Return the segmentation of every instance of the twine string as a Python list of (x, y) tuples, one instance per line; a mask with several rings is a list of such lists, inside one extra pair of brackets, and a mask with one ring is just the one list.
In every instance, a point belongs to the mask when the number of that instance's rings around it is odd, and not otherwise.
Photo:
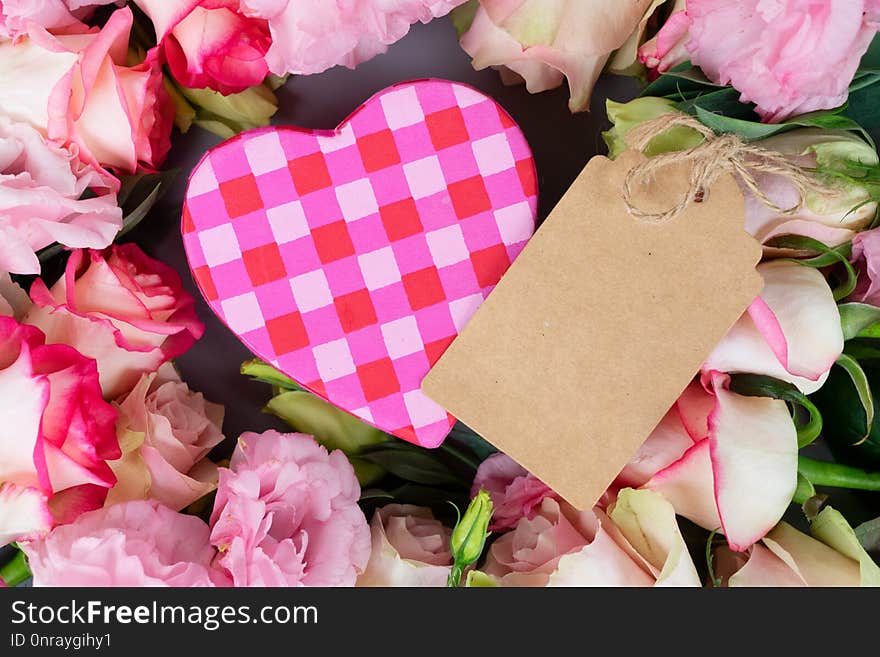
[[(793, 215), (802, 209), (807, 191), (828, 191), (825, 187), (780, 153), (768, 150), (745, 142), (736, 134), (717, 134), (694, 118), (684, 114), (666, 114), (634, 127), (626, 136), (630, 147), (642, 152), (654, 138), (674, 127), (688, 127), (705, 137), (702, 143), (689, 149), (657, 155), (630, 169), (624, 181), (624, 200), (630, 213), (639, 220), (652, 223), (665, 223), (673, 219), (692, 203), (702, 201), (708, 194), (713, 183), (724, 173), (734, 174), (759, 201), (775, 212), (784, 215)], [(637, 187), (652, 179), (661, 169), (680, 163), (691, 163), (687, 191), (673, 206), (661, 211), (648, 211), (638, 205), (634, 199)], [(786, 208), (779, 206), (761, 190), (755, 178), (757, 172), (783, 176), (795, 186), (799, 200), (794, 206)]]

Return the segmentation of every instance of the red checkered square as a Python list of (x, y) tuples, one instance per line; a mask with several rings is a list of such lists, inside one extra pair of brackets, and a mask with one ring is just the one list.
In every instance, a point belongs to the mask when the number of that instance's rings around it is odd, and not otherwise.
[(533, 196), (537, 194), (537, 185), (535, 168), (532, 160), (521, 160), (516, 163), (516, 169), (522, 186), (523, 192), (526, 196)]
[(352, 293), (336, 297), (334, 302), (343, 330), (348, 333), (377, 323), (376, 313), (368, 290), (364, 289)]
[(487, 211), (493, 207), (486, 189), (482, 176), (475, 176), (449, 185), (448, 189), (457, 217), (463, 219)]
[(242, 258), (251, 281), (255, 287), (287, 277), (287, 272), (281, 257), (277, 243), (272, 243), (242, 252)]
[(470, 257), (478, 283), (482, 287), (493, 286), (497, 284), (510, 265), (505, 245), (497, 245), (479, 251), (473, 252)]
[(439, 359), (454, 340), (456, 336), (450, 336), (450, 337), (425, 344), (425, 352), (429, 362), (433, 366)]
[(252, 173), (244, 176), (220, 183), (219, 189), (224, 201), (229, 217), (234, 218), (263, 208), (263, 203), (255, 179)]
[(400, 201), (381, 207), (380, 214), (388, 239), (393, 242), (421, 232), (423, 228), (416, 203), (413, 198), (407, 198)]
[(288, 165), (297, 193), (301, 196), (332, 186), (332, 182), (323, 153), (318, 152), (291, 160)]
[(313, 229), (311, 233), (320, 261), (325, 264), (353, 255), (355, 250), (345, 222), (339, 221)]
[(195, 231), (195, 226), (193, 222), (191, 214), (187, 205), (184, 205), (182, 212), (182, 222), (181, 226), (183, 234), (187, 234)]
[(218, 299), (218, 294), (211, 272), (210, 266), (193, 267), (192, 271), (197, 284), (208, 301), (214, 301)]
[(400, 163), (401, 159), (392, 133), (389, 128), (360, 138), (357, 141), (365, 171), (371, 173)]
[(429, 267), (403, 276), (402, 280), (411, 308), (417, 310), (441, 302), (446, 298), (439, 275), (436, 267)]
[(400, 392), (400, 386), (390, 357), (366, 364), (357, 366), (357, 373), (363, 387), (365, 397), (369, 402)]
[(266, 321), (266, 328), (276, 356), (280, 356), (307, 347), (310, 342), (300, 312), (295, 312)]
[(460, 108), (456, 106), (425, 116), (425, 122), (428, 128), (432, 142), (437, 151), (468, 141), (469, 137), (463, 116)]

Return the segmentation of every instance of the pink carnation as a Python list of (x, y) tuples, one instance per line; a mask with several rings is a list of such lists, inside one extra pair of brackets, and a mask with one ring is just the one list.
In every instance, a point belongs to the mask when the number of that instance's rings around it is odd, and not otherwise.
[(688, 57), (714, 82), (731, 85), (740, 91), (742, 102), (754, 102), (763, 121), (780, 122), (793, 115), (840, 106), (846, 101), (849, 85), (880, 24), (880, 0), (828, 0), (821, 2), (810, 0), (688, 0), (686, 12), (674, 14), (653, 41), (644, 46), (640, 54), (646, 64), (665, 70)]
[(270, 71), (281, 76), (286, 73), (303, 74), (319, 73), (338, 64), (351, 68), (387, 50), (387, 47), (406, 35), (411, 25), (419, 21), (424, 23), (446, 14), (466, 0), (347, 0), (343, 2), (322, 0), (241, 0), (241, 8), (246, 15), (267, 20), (272, 35), (272, 44), (266, 55)]
[(50, 290), (40, 278), (33, 282), (30, 292), (34, 304), (25, 317), (25, 322), (37, 326), (45, 332), (48, 342), (68, 344), (97, 361), (103, 391), (107, 398), (115, 398), (131, 390), (142, 374), (156, 371), (161, 364), (184, 353), (203, 333), (204, 327), (196, 317), (193, 298), (182, 287), (179, 276), (172, 268), (147, 256), (135, 244), (115, 245), (104, 251), (77, 251), (71, 254), (63, 277)]
[(64, 32), (83, 29), (83, 22), (89, 18), (97, 6), (109, 4), (118, 0), (3, 0), (0, 4), (0, 36), (16, 36), (27, 31), (32, 26), (37, 26), (48, 30)]
[(329, 453), (310, 436), (268, 431), (262, 434), (246, 433), (241, 436), (228, 470), (222, 468), (211, 524), (211, 543), (220, 550), (215, 566), (229, 574), (236, 586), (352, 586), (369, 561), (371, 539), (368, 524), (358, 505), (360, 488), (352, 467), (341, 450)]
[(128, 587), (161, 586), (188, 587), (222, 585), (227, 583), (220, 574), (211, 570), (210, 564), (215, 552), (208, 543), (209, 530), (205, 522), (194, 516), (180, 514), (154, 501), (133, 501), (84, 514), (73, 523), (56, 529), (43, 540), (23, 544), (33, 575), (34, 586), (93, 587), (97, 586)]
[(545, 497), (559, 498), (552, 489), (528, 472), (508, 456), (502, 453), (498, 453), (491, 456), (481, 463), (474, 480), (471, 493), (475, 496), (482, 488), (490, 494), (495, 509), (490, 527), (494, 531), (514, 527), (520, 519), (530, 517), (534, 509), (540, 505)]
[[(111, 243), (122, 224), (122, 214), (116, 200), (118, 181), (102, 169), (98, 169), (79, 160), (76, 145), (66, 149), (48, 141), (31, 125), (12, 122), (0, 115), (0, 270), (21, 274), (40, 274), (40, 264), (35, 252), (55, 242), (76, 248), (104, 248)], [(89, 198), (82, 198), (87, 191), (94, 195)]]

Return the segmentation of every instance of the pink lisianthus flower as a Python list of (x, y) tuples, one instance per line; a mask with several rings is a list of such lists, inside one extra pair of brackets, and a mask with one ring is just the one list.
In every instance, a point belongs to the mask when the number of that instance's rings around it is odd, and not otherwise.
[(340, 450), (329, 453), (310, 436), (269, 431), (262, 434), (246, 433), (240, 437), (228, 469), (222, 469), (211, 521), (211, 543), (220, 551), (214, 565), (229, 576), (236, 586), (353, 586), (359, 574), (364, 571), (370, 556), (370, 530), (358, 503), (360, 488), (352, 466)]
[(0, 36), (13, 37), (25, 32), (33, 25), (56, 32), (80, 31), (85, 27), (83, 21), (88, 20), (96, 7), (109, 4), (118, 0), (3, 0), (0, 4)]
[(0, 544), (44, 534), (55, 524), (70, 522), (81, 513), (101, 506), (115, 478), (107, 462), (121, 456), (114, 429), (116, 411), (102, 400), (95, 363), (67, 345), (45, 345), (43, 334), (36, 328), (20, 324), (12, 318), (0, 317), (0, 396), (4, 400), (0, 408)]
[(847, 99), (849, 85), (880, 24), (880, 3), (876, 0), (776, 0), (770, 3), (763, 0), (687, 0), (685, 12), (674, 13), (654, 40), (641, 49), (641, 61), (663, 72), (688, 58), (702, 69), (709, 79), (720, 84), (730, 84), (741, 92), (741, 101), (755, 103), (758, 114), (768, 123), (780, 122), (793, 115), (841, 106)]
[(780, 519), (790, 503), (796, 487), (798, 442), (794, 424), (785, 402), (765, 397), (744, 397), (729, 390), (730, 376), (711, 370), (689, 386), (617, 478), (616, 486), (644, 487), (662, 494), (672, 505), (677, 513), (708, 530), (722, 530), (731, 548), (738, 551), (746, 550), (763, 537)]
[(880, 229), (876, 228), (858, 234), (852, 241), (852, 260), (859, 272), (858, 283), (849, 300), (880, 307)]
[[(117, 205), (116, 194), (119, 182), (105, 171), (79, 161), (75, 144), (67, 149), (46, 141), (36, 129), (26, 123), (14, 123), (0, 115), (0, 270), (21, 274), (40, 274), (40, 265), (36, 252), (56, 241), (72, 248), (104, 248), (111, 243), (122, 224), (122, 212)], [(95, 193), (92, 198), (82, 198), (86, 190)]]
[(105, 398), (114, 399), (131, 390), (142, 374), (156, 371), (161, 364), (184, 353), (203, 333), (204, 327), (196, 317), (193, 298), (182, 287), (179, 276), (172, 268), (147, 256), (134, 244), (112, 246), (103, 252), (77, 250), (70, 255), (64, 275), (50, 290), (40, 278), (33, 282), (30, 293), (33, 304), (24, 321), (40, 328), (46, 335), (47, 342), (69, 344), (96, 361)]
[(239, 0), (135, 0), (135, 4), (152, 20), (158, 40), (158, 48), (176, 80), (188, 88), (211, 88), (225, 95), (242, 92), (249, 87), (260, 84), (268, 74), (265, 56), (272, 43), (267, 22), (261, 18), (246, 16), (241, 12)]
[(522, 517), (528, 518), (547, 496), (559, 499), (553, 490), (505, 454), (496, 452), (480, 464), (473, 483), (471, 493), (473, 498), (482, 488), (489, 493), (494, 507), (490, 530), (497, 531), (514, 527)]
[(0, 40), (0, 113), (14, 120), (31, 124), (50, 140), (66, 145), (76, 144), (79, 159), (96, 167), (104, 167), (128, 173), (134, 172), (141, 166), (156, 168), (162, 164), (170, 146), (170, 133), (174, 115), (173, 103), (164, 88), (161, 67), (157, 61), (148, 60), (136, 66), (125, 66), (133, 15), (128, 7), (115, 11), (101, 29), (91, 28), (81, 33), (54, 35), (34, 25), (16, 40)]
[(218, 475), (216, 465), (206, 458), (209, 451), (223, 440), (221, 429), (224, 413), (223, 406), (206, 401), (201, 393), (193, 392), (179, 377), (171, 364), (167, 363), (156, 373), (144, 374), (131, 392), (118, 402), (120, 417), (117, 423), (117, 433), (123, 454), (120, 460), (109, 462), (119, 481), (108, 494), (105, 504), (109, 505), (135, 499), (155, 499), (175, 510), (181, 510), (215, 489)]
[(209, 528), (199, 517), (178, 513), (154, 501), (133, 501), (83, 514), (73, 523), (53, 530), (46, 538), (22, 544), (32, 570), (34, 586), (105, 587), (143, 587), (148, 586), (203, 587), (228, 585), (223, 576), (210, 568), (214, 552), (209, 543)]
[(406, 35), (411, 25), (417, 22), (426, 23), (435, 18), (445, 15), (466, 0), (347, 0), (343, 2), (332, 0), (241, 0), (241, 12), (248, 16), (267, 20), (273, 42), (266, 55), (269, 70), (278, 75), (319, 73), (340, 64), (352, 68), (386, 51), (388, 47)]
[(742, 372), (767, 375), (792, 383), (806, 394), (811, 394), (822, 386), (831, 368), (843, 351), (843, 336), (838, 308), (828, 282), (819, 271), (790, 261), (778, 260), (763, 263), (757, 267), (764, 280), (764, 290), (717, 346), (703, 364), (703, 373), (718, 371), (732, 373)]
[(412, 587), (419, 586), (446, 587), (453, 560), (450, 550), (451, 530), (436, 519), (430, 509), (409, 505), (389, 504), (375, 511), (370, 525), (372, 544), (369, 561), (364, 572), (357, 578), (357, 586), (398, 587)]

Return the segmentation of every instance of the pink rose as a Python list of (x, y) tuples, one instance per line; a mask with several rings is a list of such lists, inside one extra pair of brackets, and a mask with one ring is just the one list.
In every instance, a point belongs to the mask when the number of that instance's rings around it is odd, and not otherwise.
[(490, 530), (495, 531), (514, 527), (521, 518), (530, 516), (546, 497), (558, 498), (555, 492), (505, 454), (499, 453), (490, 456), (479, 465), (472, 487), (471, 494), (473, 498), (482, 488), (490, 494), (494, 508)]
[(452, 563), (450, 548), (451, 529), (436, 520), (430, 509), (409, 505), (389, 504), (375, 511), (371, 522), (372, 548), (366, 568), (357, 580), (357, 586), (401, 587), (446, 586)]
[(45, 539), (22, 544), (33, 573), (33, 586), (101, 587), (143, 587), (147, 586), (200, 587), (227, 584), (221, 575), (211, 570), (210, 565), (215, 552), (209, 544), (208, 526), (198, 517), (177, 513), (155, 501), (132, 501), (84, 514), (71, 524), (55, 529)]
[[(14, 123), (0, 115), (0, 270), (21, 274), (40, 274), (40, 264), (35, 252), (55, 242), (76, 248), (103, 248), (109, 245), (121, 227), (122, 214), (115, 197), (119, 182), (105, 171), (81, 162), (76, 153), (76, 147), (64, 148), (45, 140), (35, 128), (25, 123)], [(95, 196), (82, 198), (87, 191)]]
[(43, 334), (36, 328), (20, 324), (10, 317), (0, 317), (0, 422), (0, 544), (45, 533), (55, 524), (69, 522), (81, 513), (101, 506), (115, 478), (106, 461), (120, 457), (114, 429), (116, 411), (102, 400), (95, 363), (67, 345), (45, 345)]
[(239, 0), (135, 0), (135, 4), (153, 21), (161, 55), (168, 64), (175, 79), (185, 87), (194, 88), (209, 87), (225, 95), (242, 92), (249, 87), (260, 84), (268, 74), (265, 56), (272, 42), (266, 20), (244, 16), (239, 7)]
[(653, 11), (651, 0), (636, 0), (622, 3), (618, 0), (572, 0), (517, 2), (506, 0), (480, 0), (473, 22), (461, 39), (462, 48), (473, 58), (474, 69), (503, 66), (502, 72), (505, 82), (525, 81), (529, 93), (537, 93), (560, 86), (567, 78), (570, 90), (570, 109), (575, 112), (588, 109), (591, 92), (610, 55), (627, 41), (649, 10)]
[(31, 24), (49, 30), (66, 32), (80, 30), (84, 27), (83, 22), (91, 16), (96, 6), (109, 4), (118, 0), (3, 0), (0, 4), (0, 36), (16, 36), (27, 31)]
[(266, 55), (269, 70), (277, 75), (318, 73), (338, 65), (343, 65), (351, 68), (387, 50), (388, 46), (405, 36), (413, 23), (420, 22), (426, 23), (434, 18), (442, 16), (467, 0), (349, 0), (345, 2), (328, 2), (324, 0), (240, 0), (241, 11), (248, 16), (267, 20), (273, 42)]
[(160, 167), (170, 146), (170, 133), (174, 115), (173, 103), (163, 86), (163, 74), (158, 62), (150, 61), (131, 67), (125, 65), (132, 22), (131, 9), (123, 8), (113, 13), (101, 29), (91, 28), (83, 33), (54, 35), (34, 25), (16, 40), (0, 40), (0, 113), (16, 121), (29, 123), (51, 140), (67, 145), (74, 144), (81, 160), (97, 167), (108, 167), (123, 172), (134, 172), (139, 166)]
[(852, 242), (852, 259), (859, 271), (857, 286), (849, 300), (880, 307), (880, 229), (876, 228), (857, 234)]
[(123, 455), (122, 459), (110, 463), (119, 481), (109, 493), (105, 504), (109, 505), (135, 499), (155, 499), (175, 510), (180, 510), (217, 488), (217, 467), (205, 458), (210, 450), (224, 439), (221, 429), (225, 407), (205, 401), (201, 393), (193, 392), (179, 377), (169, 362), (158, 373), (144, 374), (133, 389), (118, 405), (120, 417), (116, 427)]
[(739, 0), (687, 0), (686, 11), (674, 14), (659, 33), (656, 41), (643, 46), (642, 59), (646, 64), (665, 70), (688, 58), (716, 83), (730, 84), (740, 91), (742, 102), (754, 102), (763, 120), (770, 123), (782, 121), (791, 116), (816, 110), (836, 108), (846, 101), (849, 85), (880, 24), (880, 2), (876, 0), (827, 0), (823, 2), (808, 0)]
[(700, 586), (699, 579), (678, 526), (672, 506), (656, 493), (626, 489), (620, 493), (617, 503), (607, 514), (598, 508), (580, 513), (569, 505), (549, 497), (544, 499), (531, 518), (522, 517), (514, 529), (498, 538), (491, 546), (483, 571), (504, 586)]
[(43, 329), (48, 342), (68, 344), (97, 361), (103, 391), (107, 399), (115, 398), (131, 390), (142, 374), (156, 371), (160, 365), (188, 350), (205, 329), (196, 317), (193, 298), (182, 288), (178, 274), (168, 266), (147, 256), (134, 244), (112, 245), (104, 252), (78, 250), (70, 255), (64, 275), (50, 290), (40, 278), (33, 282), (30, 293), (34, 305), (26, 315), (25, 322)]
[(240, 437), (228, 469), (222, 469), (211, 522), (211, 543), (220, 550), (215, 565), (230, 576), (236, 586), (353, 586), (358, 575), (364, 571), (370, 555), (370, 530), (358, 503), (360, 488), (352, 466), (339, 449), (329, 453), (310, 436), (267, 431), (262, 434), (246, 433)]

